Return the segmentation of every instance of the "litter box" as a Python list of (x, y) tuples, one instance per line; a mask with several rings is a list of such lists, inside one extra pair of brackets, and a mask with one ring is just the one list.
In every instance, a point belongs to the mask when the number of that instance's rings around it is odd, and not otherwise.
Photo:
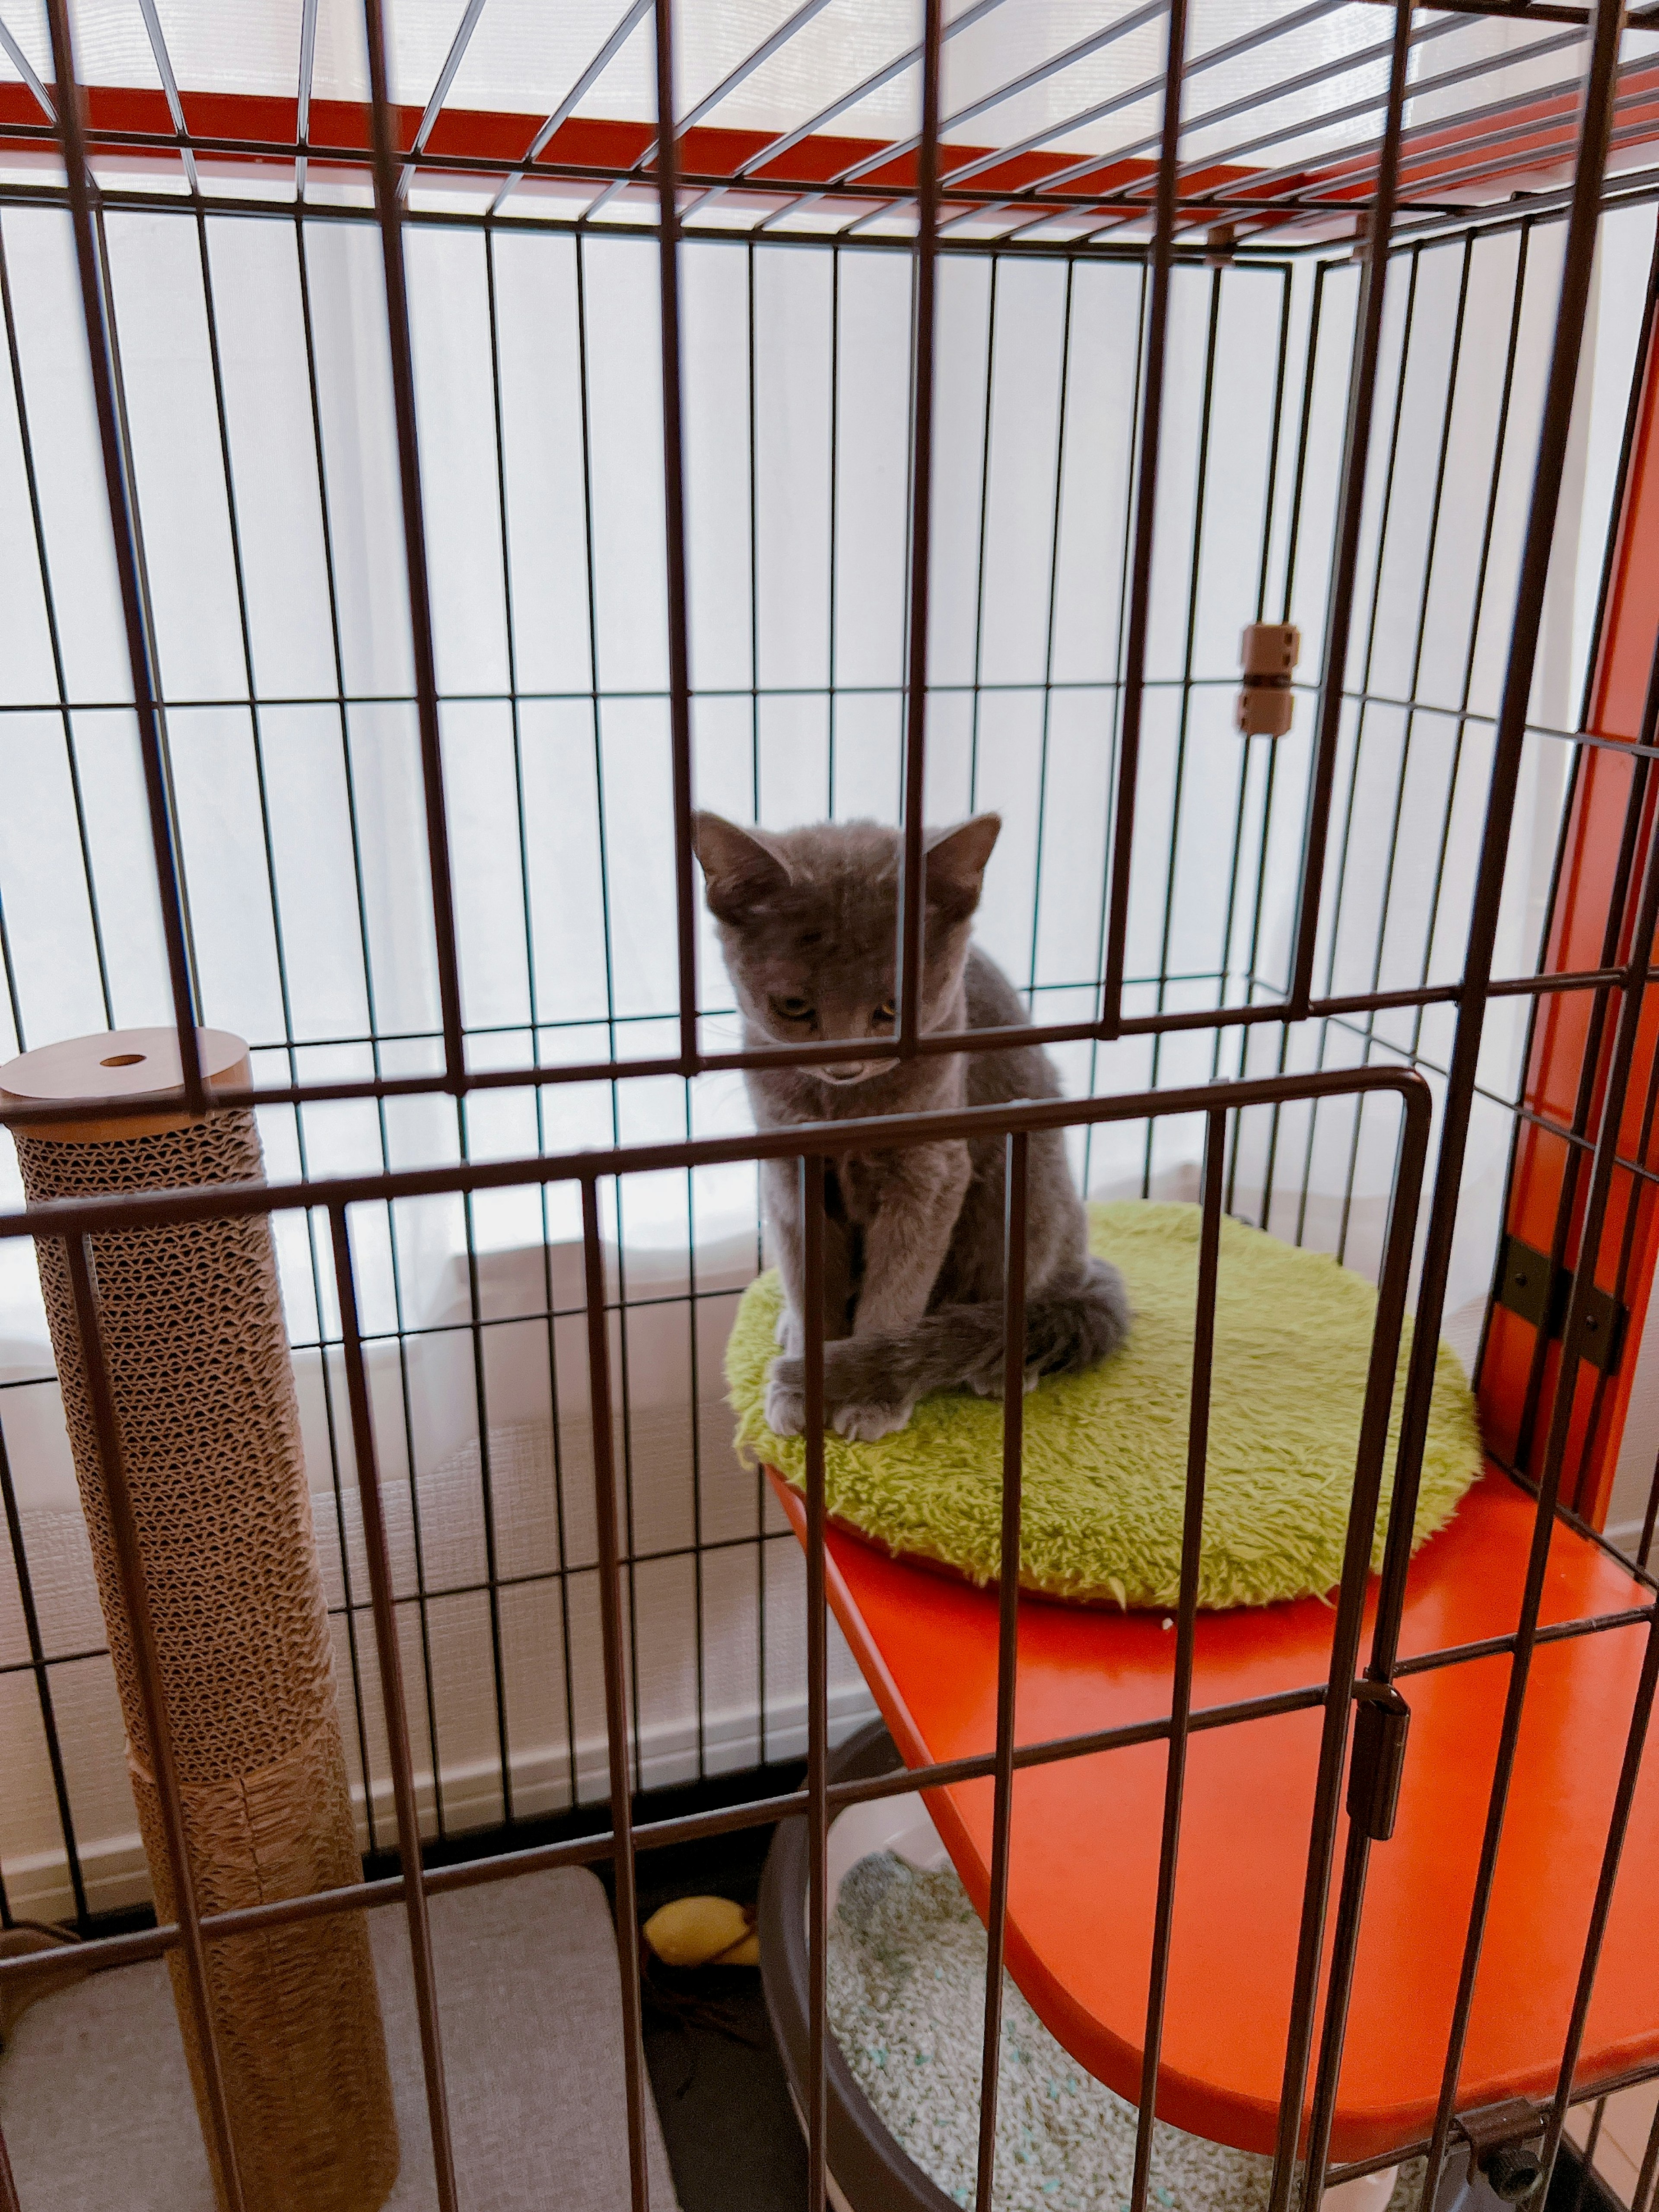
[[(915, 2162), (880, 2118), (855, 2077), (830, 2027), (826, 2041), (828, 2195), (836, 2212), (961, 2212), (961, 2204)], [(762, 1975), (767, 2005), (797, 2115), (803, 2125), (809, 2051), (807, 1936), (809, 1848), (806, 1822), (797, 1817), (780, 1824), (765, 1866), (759, 1906)], [(833, 1917), (842, 1882), (855, 1865), (872, 1853), (888, 1850), (923, 1873), (945, 1869), (951, 1862), (918, 1793), (855, 1804), (831, 1820), (828, 1839), (829, 1907)], [(831, 1782), (867, 1778), (896, 1770), (901, 1760), (884, 1723), (869, 1723), (831, 1754), (827, 1772)], [(1326, 2191), (1323, 2212), (1384, 2212), (1395, 2188), (1397, 2169), (1390, 2168)]]

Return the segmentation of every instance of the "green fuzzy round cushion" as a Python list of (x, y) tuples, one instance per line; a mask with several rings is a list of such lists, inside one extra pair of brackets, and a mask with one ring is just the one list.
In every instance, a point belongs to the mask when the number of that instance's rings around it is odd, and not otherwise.
[[(1371, 1284), (1328, 1259), (1226, 1218), (1222, 1226), (1199, 1604), (1212, 1608), (1326, 1595), (1340, 1580), (1376, 1298)], [(1127, 1346), (1089, 1373), (1044, 1381), (1025, 1398), (1022, 1584), (1063, 1601), (1169, 1608), (1178, 1595), (1200, 1211), (1191, 1205), (1127, 1202), (1090, 1206), (1091, 1248), (1122, 1269), (1134, 1313)], [(827, 1510), (837, 1521), (891, 1551), (940, 1564), (982, 1585), (996, 1577), (1000, 1555), (1001, 1404), (951, 1391), (922, 1400), (905, 1430), (873, 1443), (853, 1443), (825, 1432)], [(763, 1404), (781, 1292), (776, 1274), (765, 1274), (745, 1291), (726, 1349), (726, 1371), (741, 1445), (799, 1488), (804, 1480), (804, 1440), (776, 1438), (764, 1424)], [(1414, 1534), (1419, 1544), (1447, 1522), (1483, 1462), (1474, 1402), (1456, 1353), (1440, 1345)], [(1401, 1410), (1397, 1387), (1371, 1563), (1381, 1565)]]

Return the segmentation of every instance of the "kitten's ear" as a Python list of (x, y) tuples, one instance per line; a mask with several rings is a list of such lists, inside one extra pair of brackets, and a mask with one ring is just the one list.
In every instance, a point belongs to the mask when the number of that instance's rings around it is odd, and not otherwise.
[(788, 868), (762, 834), (738, 827), (714, 813), (698, 811), (692, 817), (692, 843), (705, 875), (708, 902), (712, 912), (721, 920), (738, 922), (769, 895), (784, 887), (790, 879)]
[(933, 834), (927, 840), (926, 866), (927, 903), (951, 922), (965, 919), (974, 912), (980, 900), (983, 874), (1001, 827), (1001, 817), (994, 812), (978, 815), (957, 827)]

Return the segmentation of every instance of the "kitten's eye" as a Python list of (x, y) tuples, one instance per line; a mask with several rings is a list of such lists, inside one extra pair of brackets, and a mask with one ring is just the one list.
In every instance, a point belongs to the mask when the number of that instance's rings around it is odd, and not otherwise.
[(774, 1012), (787, 1020), (797, 1022), (809, 1018), (813, 1011), (811, 1002), (798, 995), (772, 1000)]
[(873, 1017), (876, 1022), (891, 1025), (896, 1019), (896, 1009), (895, 1001), (890, 999), (882, 1002), (876, 1009)]

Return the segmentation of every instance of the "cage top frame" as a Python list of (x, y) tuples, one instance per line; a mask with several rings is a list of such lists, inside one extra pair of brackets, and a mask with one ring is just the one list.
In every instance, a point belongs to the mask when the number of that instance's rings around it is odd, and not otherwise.
[[(451, 97), (489, 2), (468, 0), (423, 106), (387, 106), (399, 208), (412, 213), (459, 207), (499, 220), (605, 228), (654, 227), (669, 173), (679, 234), (912, 241), (933, 198), (940, 243), (1145, 251), (1156, 222), (1161, 131), (1148, 128), (1110, 148), (1079, 153), (1077, 135), (1146, 110), (1164, 88), (1164, 70), (1026, 132), (997, 126), (1012, 105), (1167, 16), (1165, 0), (1140, 0), (934, 124), (896, 141), (842, 133), (840, 121), (889, 84), (924, 75), (924, 39), (904, 46), (793, 128), (732, 128), (720, 112), (763, 70), (790, 54), (830, 2), (805, 0), (678, 117), (667, 161), (653, 123), (603, 119), (605, 77), (629, 46), (652, 41), (656, 0), (620, 0), (613, 26), (544, 116), (457, 106)], [(1175, 252), (1282, 252), (1362, 235), (1382, 197), (1388, 153), (1388, 0), (1310, 0), (1182, 60), (1182, 137), (1221, 132), (1221, 143), (1177, 165)], [(1463, 221), (1522, 196), (1536, 207), (1570, 159), (1595, 8), (1568, 0), (1428, 0), (1414, 12), (1410, 101), (1435, 97), (1444, 111), (1400, 132), (1399, 215), (1417, 226)], [(377, 104), (314, 94), (319, 0), (303, 0), (292, 93), (230, 92), (182, 80), (155, 6), (139, 0), (157, 82), (153, 87), (96, 83), (79, 89), (87, 154), (100, 186), (205, 200), (289, 199), (313, 210), (371, 196), (379, 132)], [(51, 58), (30, 52), (1, 7), (0, 199), (62, 193), (63, 141)], [(1659, 143), (1659, 45), (1621, 64), (1613, 144), (1621, 193), (1659, 186), (1643, 152)], [(1285, 118), (1280, 103), (1370, 70), (1376, 82), (1334, 111)], [(1334, 17), (1376, 16), (1376, 33), (1333, 57), (1318, 40)], [(1267, 58), (1273, 75), (1235, 98), (1206, 97), (1205, 83), (1233, 64), (1256, 73)], [(942, 46), (1017, 0), (970, 0), (939, 27)], [(1490, 52), (1458, 34), (1497, 21), (1537, 30), (1523, 46)], [(1352, 145), (1297, 155), (1297, 147), (1341, 124), (1359, 133)], [(1659, 0), (1627, 10), (1626, 30), (1659, 35)], [(1504, 90), (1510, 71), (1547, 64), (1547, 83)]]

